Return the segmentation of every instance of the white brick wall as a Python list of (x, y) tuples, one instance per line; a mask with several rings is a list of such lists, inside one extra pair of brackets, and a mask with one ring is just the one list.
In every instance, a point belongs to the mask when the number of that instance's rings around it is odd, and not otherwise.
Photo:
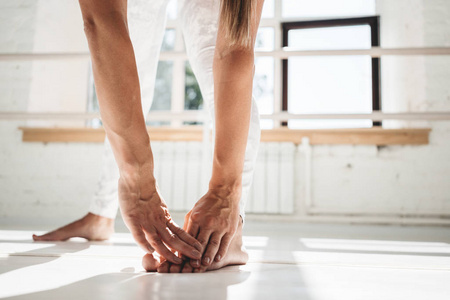
[[(401, 215), (413, 215), (419, 217), (437, 215), (450, 217), (450, 122), (433, 122), (427, 125), (432, 127), (430, 145), (424, 146), (387, 147), (363, 146), (315, 146), (312, 150), (312, 192), (313, 206), (308, 215), (304, 202), (304, 173), (301, 167), (297, 168), (295, 177), (298, 188), (295, 196), (296, 216), (313, 220), (320, 215), (321, 220), (333, 220), (333, 215), (351, 215), (346, 220), (351, 223), (356, 215), (392, 215), (392, 222), (399, 220)], [(36, 143), (21, 143), (21, 132), (16, 128), (27, 124), (20, 121), (10, 122), (0, 121), (0, 223), (15, 222), (40, 222), (53, 223), (64, 218), (68, 221), (80, 216), (85, 212), (95, 188), (100, 169), (102, 144)], [(0, 0), (0, 52), (59, 51), (82, 51), (86, 47), (82, 32), (76, 1), (20, 1)], [(29, 62), (0, 62), (0, 111), (16, 111), (50, 109), (58, 105), (56, 111), (68, 107), (81, 110), (85, 105), (87, 74), (82, 75), (82, 67), (74, 65), (67, 69)], [(382, 58), (382, 74), (383, 104), (387, 111), (450, 111), (450, 57), (410, 57), (406, 58)], [(450, 2), (443, 0), (377, 0), (377, 9), (382, 19), (382, 47), (433, 46), (450, 46)], [(35, 71), (44, 67), (50, 69), (49, 78), (62, 72), (76, 81), (52, 90), (44, 77), (37, 77)], [(55, 24), (63, 25), (56, 20), (65, 14), (68, 21), (68, 30), (59, 30), (53, 36), (64, 43), (41, 43), (52, 36), (49, 29)], [(64, 14), (54, 15), (43, 10), (44, 5), (57, 5)], [(424, 123), (385, 122), (390, 127), (420, 125)], [(298, 154), (298, 165), (302, 166), (303, 156)]]

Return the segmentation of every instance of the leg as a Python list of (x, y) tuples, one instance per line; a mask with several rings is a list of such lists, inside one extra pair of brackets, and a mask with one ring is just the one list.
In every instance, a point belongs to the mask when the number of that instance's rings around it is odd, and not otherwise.
[[(128, 0), (128, 20), (130, 35), (134, 47), (140, 82), (141, 82), (142, 106), (145, 116), (150, 109), (153, 97), (155, 79), (159, 55), (162, 41), (164, 34), (167, 0), (148, 1), (140, 0)], [(42, 236), (32, 236), (36, 240), (65, 240), (72, 237), (83, 237), (89, 240), (103, 240), (108, 239), (114, 230), (114, 221), (118, 208), (118, 201), (117, 184), (119, 177), (119, 172), (112, 151), (109, 141), (105, 138), (105, 150), (103, 158), (101, 175), (98, 184), (98, 188), (91, 202), (89, 213), (84, 217), (70, 224)]]
[[(214, 122), (214, 91), (213, 72), (212, 68), (216, 41), (218, 16), (220, 2), (217, 0), (210, 1), (190, 0), (184, 0), (182, 3), (182, 24), (185, 40), (187, 53), (192, 67), (200, 86), (205, 105), (208, 109)], [(245, 216), (245, 206), (252, 180), (253, 172), (260, 140), (259, 115), (255, 101), (253, 99), (252, 107), (250, 128), (248, 137), (242, 181), (242, 193), (240, 203), (240, 214), (243, 219)], [(242, 229), (243, 225), (241, 221), (235, 236), (232, 241), (227, 255), (219, 262), (215, 262), (209, 266), (208, 270), (214, 270), (232, 264), (245, 264), (248, 258), (242, 243)], [(158, 270), (161, 272), (192, 272), (193, 268), (187, 262), (183, 267), (166, 263), (163, 263)], [(204, 271), (204, 269), (196, 269), (195, 272)]]

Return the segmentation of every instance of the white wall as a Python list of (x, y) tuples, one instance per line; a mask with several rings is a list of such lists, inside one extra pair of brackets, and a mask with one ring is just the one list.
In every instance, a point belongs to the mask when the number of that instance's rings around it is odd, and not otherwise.
[[(387, 222), (414, 223), (425, 219), (437, 223), (442, 216), (450, 217), (450, 122), (416, 123), (386, 122), (388, 127), (427, 125), (431, 126), (430, 145), (381, 147), (371, 146), (313, 146), (312, 196), (314, 205), (308, 215), (304, 202), (304, 174), (301, 166), (297, 170), (296, 215), (296, 219), (334, 221), (338, 215), (346, 222), (380, 220), (371, 218), (378, 216), (386, 217)], [(21, 143), (21, 133), (17, 128), (27, 123), (19, 121), (0, 121), (0, 223), (29, 223), (42, 222), (50, 224), (71, 220), (85, 213), (95, 188), (100, 169), (102, 145), (83, 143)], [(54, 63), (0, 62), (0, 111), (64, 110), (83, 111), (87, 96), (87, 66), (82, 62), (72, 62), (68, 65)], [(18, 1), (0, 0), (0, 52), (60, 51), (74, 52), (86, 50), (77, 3), (72, 1)], [(407, 58), (383, 58), (382, 65), (383, 106), (388, 111), (450, 111), (450, 57), (411, 57)], [(381, 17), (382, 47), (434, 46), (450, 46), (450, 2), (442, 0), (377, 0), (377, 10)], [(56, 4), (58, 14), (44, 9)], [(44, 69), (48, 71), (48, 77), (37, 74)], [(302, 166), (303, 158), (299, 154), (297, 163)], [(58, 31), (50, 30), (56, 25)]]
[[(313, 198), (318, 212), (376, 213), (397, 215), (406, 214), (450, 214), (450, 122), (384, 122), (385, 127), (414, 127), (420, 125), (431, 126), (430, 146), (399, 146), (385, 147), (365, 146), (316, 146), (313, 151)], [(383, 109), (390, 112), (431, 111), (450, 111), (450, 57), (383, 57), (382, 62), (382, 93)], [(386, 48), (403, 47), (449, 46), (450, 42), (449, 33), (450, 3), (446, 1), (430, 0), (412, 0), (399, 1), (377, 0), (377, 12), (381, 17), (381, 45)]]
[[(89, 58), (79, 58), (66, 61), (33, 61), (32, 78), (28, 106), (28, 111), (33, 112), (85, 112), (87, 103)], [(88, 52), (88, 47), (84, 34), (81, 13), (79, 8), (78, 1), (44, 0), (37, 0), (37, 7), (33, 48), (33, 53), (61, 53)], [(83, 121), (58, 122), (54, 121), (34, 121), (27, 122), (31, 126), (50, 126), (54, 125), (67, 126), (83, 126)]]

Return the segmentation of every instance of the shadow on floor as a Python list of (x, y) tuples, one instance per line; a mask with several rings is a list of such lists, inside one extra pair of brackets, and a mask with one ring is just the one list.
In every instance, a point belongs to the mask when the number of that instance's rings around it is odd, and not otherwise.
[[(89, 248), (91, 244), (88, 242), (74, 242), (70, 241), (60, 242), (38, 242), (28, 241), (0, 240), (0, 244), (7, 243), (21, 243), (32, 244), (45, 245), (49, 244), (52, 246), (22, 252), (18, 252), (10, 254), (4, 259), (3, 258), (0, 267), (0, 275), (11, 271), (20, 269), (40, 264), (44, 264), (55, 260), (65, 254), (78, 252)], [(23, 261), (23, 265), (19, 267), (15, 264), (8, 263), (8, 261), (15, 257), (20, 257), (18, 256), (29, 257), (39, 257), (39, 260), (29, 259)]]
[(44, 299), (109, 299), (209, 299), (222, 300), (227, 299), (227, 288), (232, 285), (239, 284), (247, 280), (251, 273), (247, 271), (229, 272), (211, 272), (200, 274), (168, 274), (146, 273), (133, 273), (127, 272), (127, 269), (120, 273), (112, 273), (99, 275), (54, 289), (11, 297), (2, 299), (31, 299), (35, 300)]

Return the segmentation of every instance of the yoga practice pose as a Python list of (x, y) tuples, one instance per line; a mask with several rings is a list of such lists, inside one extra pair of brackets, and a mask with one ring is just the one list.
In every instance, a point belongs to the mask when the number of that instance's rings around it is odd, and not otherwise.
[[(172, 221), (169, 211), (158, 188), (154, 173), (154, 165), (149, 136), (146, 129), (145, 118), (152, 102), (157, 65), (165, 28), (166, 9), (168, 0), (79, 0), (91, 56), (95, 83), (102, 119), (106, 133), (105, 152), (102, 172), (97, 192), (93, 199), (90, 211), (84, 218), (42, 236), (32, 236), (36, 240), (65, 240), (72, 237), (83, 237), (89, 240), (106, 240), (114, 231), (114, 220), (119, 204), (124, 221), (139, 246), (148, 253), (143, 258), (143, 267), (149, 271), (170, 272), (202, 272), (233, 264), (245, 264), (249, 258), (242, 244), (242, 231), (245, 204), (250, 187), (260, 138), (259, 116), (255, 102), (252, 98), (252, 86), (254, 71), (254, 45), (264, 0), (178, 0), (179, 9), (187, 55), (200, 86), (205, 105), (210, 112), (214, 127), (214, 148), (212, 173), (207, 192), (186, 215), (183, 229)], [(141, 91), (140, 82), (146, 82)], [(160, 257), (154, 256), (155, 251)]]

